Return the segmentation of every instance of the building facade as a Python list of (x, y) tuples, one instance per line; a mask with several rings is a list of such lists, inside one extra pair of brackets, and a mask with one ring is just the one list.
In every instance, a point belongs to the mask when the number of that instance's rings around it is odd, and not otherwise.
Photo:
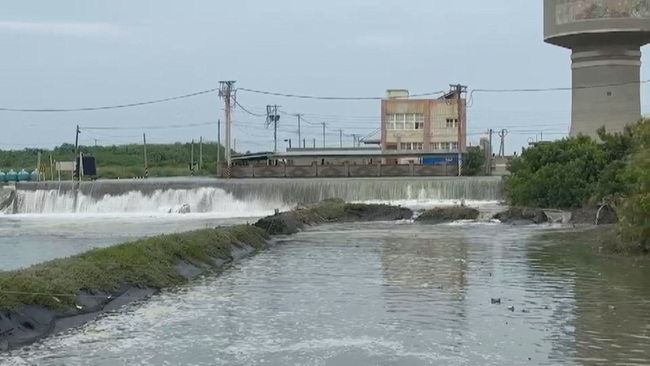
[(459, 147), (465, 152), (467, 142), (466, 105), (465, 99), (460, 99), (460, 107), (454, 94), (447, 95), (438, 99), (421, 99), (409, 98), (408, 90), (388, 90), (386, 98), (381, 101), (381, 148), (383, 152), (390, 152), (394, 151), (403, 152), (413, 151), (418, 152), (447, 152), (458, 151)]
[(566, 48), (571, 50), (572, 86), (572, 107), (571, 136), (582, 134), (597, 137), (596, 131), (603, 125), (609, 132), (620, 132), (628, 124), (637, 122), (641, 116), (640, 89), (641, 47), (650, 41), (650, 0), (544, 0), (544, 38), (547, 43)]

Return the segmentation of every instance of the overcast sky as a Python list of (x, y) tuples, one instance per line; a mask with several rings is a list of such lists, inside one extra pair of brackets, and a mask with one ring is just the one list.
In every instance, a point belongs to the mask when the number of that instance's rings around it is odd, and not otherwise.
[[(388, 88), (405, 88), (416, 94), (449, 89), (449, 83), (463, 83), (471, 89), (499, 88), (537, 88), (570, 86), (570, 51), (543, 43), (542, 0), (476, 0), (454, 1), (411, 0), (393, 1), (367, 0), (273, 0), (210, 1), (206, 0), (109, 0), (78, 1), (24, 0), (0, 2), (0, 108), (74, 108), (122, 104), (175, 96), (218, 87), (218, 80), (237, 80), (236, 86), (259, 90), (318, 96), (383, 96)], [(215, 93), (162, 104), (108, 111), (68, 113), (24, 113), (0, 112), (0, 148), (48, 147), (74, 141), (75, 126), (125, 128), (113, 130), (83, 130), (81, 143), (116, 144), (140, 141), (143, 131), (151, 143), (199, 139), (216, 140), (216, 125), (209, 123), (223, 117), (223, 104)], [(475, 93), (469, 113), (469, 141), (477, 141), (484, 130), (507, 128), (506, 150), (510, 153), (543, 133), (545, 139), (566, 136), (570, 119), (570, 92), (497, 94)], [(345, 134), (368, 134), (379, 127), (379, 101), (322, 101), (266, 96), (240, 91), (237, 101), (254, 113), (264, 113), (266, 104), (277, 104), (288, 113), (303, 113), (311, 124), (326, 122), (331, 130), (343, 129)], [(238, 151), (272, 149), (272, 130), (264, 128), (264, 118), (251, 116), (237, 109), (233, 133)], [(286, 147), (285, 139), (296, 141), (296, 118), (282, 116), (279, 147)], [(303, 137), (321, 142), (321, 126), (303, 124)], [(328, 132), (327, 145), (339, 146), (339, 132)], [(642, 79), (648, 78), (647, 62), (642, 68)], [(353, 137), (345, 136), (345, 143), (350, 146)], [(641, 96), (647, 95), (648, 87), (644, 85)], [(184, 128), (166, 128), (180, 125), (192, 125)]]

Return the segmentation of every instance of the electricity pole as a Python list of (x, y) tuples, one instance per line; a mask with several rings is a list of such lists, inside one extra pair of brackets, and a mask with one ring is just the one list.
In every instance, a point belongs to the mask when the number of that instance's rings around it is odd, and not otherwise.
[(340, 148), (344, 147), (343, 146), (343, 130), (341, 129), (339, 129), (340, 144)]
[(194, 139), (192, 139), (191, 144), (191, 154), (190, 171), (190, 175), (193, 176), (194, 174)]
[(203, 161), (203, 141), (202, 136), (200, 136), (199, 149), (199, 156), (198, 167), (199, 173), (202, 169)]
[(220, 81), (220, 87), (219, 96), (224, 100), (225, 104), (226, 136), (225, 157), (227, 162), (227, 166), (230, 168), (232, 164), (231, 157), (231, 127), (232, 123), (231, 119), (233, 95), (233, 86), (235, 83), (235, 81)]
[(323, 148), (325, 148), (326, 140), (326, 124), (324, 121), (322, 124), (322, 134), (323, 132), (322, 138)]
[(296, 114), (298, 121), (298, 143), (300, 146), (301, 136), (301, 119), (302, 115), (300, 114)]
[(143, 140), (144, 160), (144, 178), (148, 178), (148, 169), (147, 150), (146, 135), (147, 134), (143, 133)]
[[(77, 125), (76, 128), (75, 146), (75, 150), (74, 152), (75, 160), (74, 160), (75, 162), (77, 158), (79, 153), (78, 144), (80, 129), (79, 125)], [(76, 163), (75, 165), (75, 169), (74, 176), (79, 173), (79, 168)]]
[(220, 173), (221, 157), (220, 149), (221, 151), (221, 120), (219, 119), (217, 123), (218, 125), (218, 131), (217, 135), (218, 139), (217, 146), (217, 158), (216, 156), (217, 162), (217, 167), (216, 171), (217, 173), (217, 177), (220, 178), (221, 177)]
[(467, 86), (458, 84), (454, 85), (451, 85), (452, 91), (456, 94), (457, 111), (458, 119), (457, 128), (458, 160), (458, 176), (462, 176), (462, 156), (464, 136), (463, 135), (463, 121), (464, 113), (463, 115), (462, 94), (464, 92), (466, 92)]
[(359, 143), (358, 145), (358, 138), (361, 136), (358, 134), (352, 134), (353, 140), (353, 147), (358, 147)]
[(277, 134), (278, 122), (280, 118), (279, 114), (278, 113), (278, 105), (267, 105), (267, 112), (266, 127), (268, 127), (272, 122), (274, 126), (274, 153), (277, 153)]

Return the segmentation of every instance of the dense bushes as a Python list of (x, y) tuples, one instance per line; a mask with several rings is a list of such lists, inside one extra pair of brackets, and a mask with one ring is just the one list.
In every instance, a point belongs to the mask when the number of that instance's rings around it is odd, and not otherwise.
[(509, 168), (512, 174), (508, 179), (506, 186), (507, 195), (511, 205), (562, 208), (575, 208), (607, 198), (621, 197), (632, 189), (629, 180), (624, 177), (623, 172), (626, 168), (630, 154), (638, 144), (633, 136), (634, 132), (647, 126), (648, 122), (641, 122), (633, 128), (627, 128), (621, 133), (608, 134), (604, 129), (599, 130), (600, 143), (586, 136), (581, 136), (540, 144), (524, 150), (520, 157), (514, 159)]
[(604, 129), (599, 130), (600, 143), (584, 136), (564, 139), (559, 141), (542, 144), (526, 149), (510, 166), (511, 175), (506, 182), (506, 194), (510, 205), (568, 209), (605, 201), (614, 206), (620, 221), (620, 233), (625, 242), (641, 245), (643, 251), (650, 252), (650, 120), (643, 120), (619, 133), (608, 134)]
[(621, 223), (621, 232), (626, 240), (638, 243), (642, 246), (645, 251), (650, 251), (650, 122), (646, 122), (635, 126), (633, 132), (633, 147), (632, 155), (622, 172), (622, 177), (621, 181), (624, 182), (625, 188), (617, 210)]

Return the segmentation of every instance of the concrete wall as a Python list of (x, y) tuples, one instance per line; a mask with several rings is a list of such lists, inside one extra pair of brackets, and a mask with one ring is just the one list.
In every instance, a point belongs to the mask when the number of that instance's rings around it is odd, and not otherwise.
[[(239, 166), (232, 166), (230, 169), (230, 178), (310, 178), (325, 177), (329, 178), (340, 177), (414, 177), (437, 176), (456, 176), (458, 171), (457, 165), (452, 164), (444, 165), (422, 165), (418, 164), (398, 165), (369, 164), (365, 165), (349, 165), (319, 165), (297, 166), (285, 165), (269, 166), (261, 165)], [(227, 177), (228, 169), (224, 167), (222, 177)]]

